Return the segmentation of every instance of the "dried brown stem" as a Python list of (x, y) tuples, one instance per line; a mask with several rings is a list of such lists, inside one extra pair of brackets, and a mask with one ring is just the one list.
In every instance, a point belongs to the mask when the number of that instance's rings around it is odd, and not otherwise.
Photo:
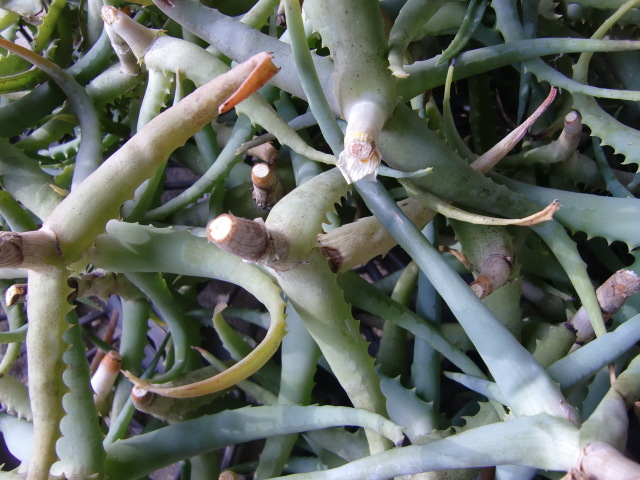
[(573, 470), (566, 476), (567, 480), (636, 480), (640, 479), (640, 465), (627, 458), (609, 444), (601, 442), (595, 442), (586, 445), (578, 462), (577, 468)]
[(258, 163), (252, 168), (251, 176), (253, 187), (252, 196), (259, 207), (265, 209), (271, 208), (274, 204), (282, 198), (283, 194), (283, 189), (282, 184), (276, 175), (273, 166), (266, 163)]
[(229, 214), (223, 214), (212, 220), (207, 227), (207, 238), (224, 250), (234, 254), (248, 261), (269, 264), (276, 262), (286, 257), (287, 249), (286, 241), (274, 232), (269, 231), (262, 219), (250, 220)]
[(472, 290), (478, 298), (482, 299), (491, 294), (497, 288), (506, 284), (512, 272), (512, 258), (504, 255), (497, 254), (493, 254), (485, 257), (482, 261), (479, 270), (479, 274), (476, 279), (470, 286)]
[(26, 300), (28, 290), (27, 283), (21, 284), (14, 284), (8, 288), (5, 294), (5, 301), (8, 307), (19, 303), (24, 303)]
[[(396, 243), (395, 239), (382, 227), (376, 217), (371, 216), (318, 235), (318, 243), (323, 254), (328, 257), (332, 271), (337, 272), (345, 271), (365, 263), (376, 255), (385, 255)], [(422, 228), (437, 215), (434, 211), (423, 208), (417, 200), (410, 198), (397, 203), (408, 217), (415, 223), (418, 228)], [(366, 248), (361, 247), (366, 244)]]
[[(628, 270), (618, 270), (596, 290), (596, 294), (604, 319), (607, 320), (618, 311), (630, 296), (640, 291), (640, 277), (635, 272)], [(569, 322), (577, 332), (576, 346), (580, 346), (595, 338), (595, 334), (587, 315), (585, 308), (582, 306)]]
[(94, 400), (98, 410), (102, 411), (106, 409), (106, 402), (109, 395), (121, 370), (122, 364), (122, 359), (119, 353), (114, 350), (112, 350), (102, 357), (96, 370), (91, 379), (91, 385), (95, 393)]
[(57, 264), (61, 259), (61, 254), (58, 248), (55, 235), (50, 230), (42, 228), (41, 230), (18, 233), (19, 232), (0, 232), (0, 268), (19, 268), (37, 269), (53, 264)]

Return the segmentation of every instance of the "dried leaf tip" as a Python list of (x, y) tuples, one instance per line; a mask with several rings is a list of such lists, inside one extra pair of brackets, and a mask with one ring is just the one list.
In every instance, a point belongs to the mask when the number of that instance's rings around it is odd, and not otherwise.
[(533, 126), (537, 120), (548, 108), (555, 99), (557, 92), (556, 88), (552, 87), (547, 97), (531, 116), (529, 117), (520, 125), (489, 150), (475, 160), (471, 165), (471, 167), (486, 174), (503, 158), (507, 155), (526, 134), (531, 126)]
[(279, 72), (280, 68), (273, 63), (273, 54), (266, 52), (261, 52), (252, 57), (244, 63), (254, 67), (249, 74), (232, 95), (219, 106), (218, 110), (220, 114), (226, 113), (238, 104), (260, 89), (274, 76)]
[(375, 181), (378, 169), (381, 162), (381, 156), (378, 150), (373, 137), (367, 131), (356, 131), (345, 135), (344, 143), (345, 147), (341, 153), (336, 164), (349, 184), (365, 179), (371, 181)]

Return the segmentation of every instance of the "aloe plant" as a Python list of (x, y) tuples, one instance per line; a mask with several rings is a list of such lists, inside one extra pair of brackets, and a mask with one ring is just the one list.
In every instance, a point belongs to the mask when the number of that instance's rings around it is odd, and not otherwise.
[[(202, 3), (195, 0), (129, 2), (1, 1), (0, 112), (0, 266), (8, 331), (0, 332), (7, 349), (0, 365), (0, 430), (18, 465), (0, 478), (139, 479), (176, 464), (182, 478), (330, 479), (561, 478), (628, 479), (640, 477), (640, 468), (625, 443), (634, 432), (628, 410), (640, 397), (637, 343), (640, 338), (638, 236), (637, 157), (639, 88), (636, 81), (638, 1), (515, 2), (510, 0), (480, 1), (269, 0)], [(104, 335), (85, 325), (89, 309), (109, 311), (112, 325)], [(249, 295), (206, 297), (198, 291), (230, 284)], [(176, 169), (194, 179), (172, 195)], [(26, 344), (27, 376), (13, 368)]]

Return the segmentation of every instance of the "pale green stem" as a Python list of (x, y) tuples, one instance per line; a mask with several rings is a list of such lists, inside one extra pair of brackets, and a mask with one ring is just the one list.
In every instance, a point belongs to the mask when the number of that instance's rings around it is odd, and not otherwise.
[[(194, 135), (194, 140), (202, 158), (201, 168), (203, 172), (212, 165), (219, 155), (221, 151), (221, 147), (217, 143), (224, 143), (223, 140), (218, 138), (218, 133), (213, 129), (212, 124), (207, 124), (203, 129)], [(238, 152), (235, 153), (239, 156)], [(227, 141), (229, 139), (223, 139)]]
[[(640, 100), (640, 92), (634, 91), (626, 91), (593, 87), (582, 84), (565, 76), (546, 64), (540, 59), (532, 59), (523, 62), (523, 66), (537, 77), (539, 81), (546, 81), (557, 87), (565, 89), (573, 93), (578, 93), (605, 98), (613, 98), (631, 100), (636, 101)], [(498, 27), (508, 43), (525, 39), (525, 34), (518, 20), (518, 15), (514, 4), (509, 0), (497, 0), (491, 3), (496, 14)]]
[[(570, 38), (550, 38), (524, 39), (515, 37), (507, 43), (480, 48), (460, 53), (456, 58), (456, 68), (453, 80), (455, 81), (522, 61), (531, 61), (540, 56), (588, 51), (610, 51), (634, 49), (633, 44), (628, 41), (597, 40)], [(435, 65), (440, 57), (436, 56), (432, 59), (416, 62), (405, 67), (410, 77), (398, 81), (398, 92), (402, 98), (409, 99), (429, 88), (444, 85), (447, 72), (447, 64)], [(639, 96), (635, 92), (629, 91), (599, 89), (574, 82), (570, 86), (572, 92), (579, 92), (606, 98), (630, 97), (629, 100), (637, 100)]]
[[(380, 371), (386, 376), (392, 378), (406, 373), (408, 364), (408, 342), (406, 330), (403, 329), (388, 321), (385, 322), (383, 334), (380, 340), (380, 344), (378, 352), (376, 356)], [(404, 269), (396, 284), (392, 293), (391, 298), (404, 306), (408, 305), (418, 279), (418, 269), (414, 262), (410, 262)]]
[[(273, 207), (265, 223), (269, 230), (277, 233), (288, 240), (288, 256), (279, 262), (278, 269), (288, 266), (295, 267), (305, 260), (310, 251), (318, 246), (317, 234), (322, 231), (322, 224), (326, 222), (326, 213), (334, 210), (336, 203), (347, 194), (348, 187), (338, 170), (334, 168), (318, 175), (300, 186), (282, 199)], [(307, 212), (303, 217), (296, 214), (302, 211)], [(313, 210), (308, 207), (314, 205)]]
[(448, 340), (430, 322), (426, 322), (410, 310), (378, 292), (377, 288), (352, 272), (348, 272), (337, 277), (339, 284), (343, 291), (348, 302), (361, 309), (388, 320), (410, 332), (418, 339), (423, 341), (450, 361), (466, 374), (480, 377), (484, 376), (481, 369), (455, 345)]
[[(47, 82), (21, 98), (0, 109), (0, 129), (6, 137), (20, 135), (24, 129), (36, 124), (45, 116), (64, 101), (64, 94)], [(97, 44), (66, 71), (73, 76), (81, 86), (87, 83), (110, 64), (112, 50), (107, 36), (104, 32)]]
[(285, 7), (288, 29), (290, 33), (292, 44), (292, 50), (301, 85), (308, 98), (309, 106), (320, 125), (334, 125), (331, 129), (324, 128), (323, 133), (327, 142), (331, 145), (342, 143), (343, 136), (342, 132), (335, 123), (335, 118), (323, 90), (322, 85), (314, 64), (313, 58), (308, 48), (300, 8), (300, 3), (296, 0), (285, 0)]
[[(104, 440), (103, 444), (106, 448), (117, 440), (124, 438), (126, 436), (129, 424), (136, 410), (130, 397), (131, 389), (130, 384), (127, 384), (127, 400), (119, 411), (117, 417), (112, 417), (112, 421), (108, 432)], [(170, 335), (166, 335), (163, 340), (147, 368), (143, 373), (140, 378), (147, 378), (154, 373), (165, 351), (170, 339)]]
[[(335, 276), (329, 269), (325, 258), (316, 250), (312, 250), (307, 256), (307, 263), (285, 271), (276, 272), (276, 278), (307, 328), (318, 345), (334, 373), (349, 396), (355, 407), (386, 415), (385, 400), (380, 391), (379, 380), (373, 367), (373, 359), (368, 355), (366, 342), (361, 338), (358, 325), (352, 317), (350, 306), (344, 301), (343, 292), (336, 283)], [(371, 452), (384, 451), (388, 446), (378, 435), (368, 434)]]
[(190, 459), (191, 469), (191, 480), (205, 480), (218, 478), (220, 474), (220, 460), (218, 452), (214, 451), (199, 455)]
[(389, 35), (389, 59), (390, 69), (396, 77), (404, 78), (408, 76), (403, 67), (405, 54), (409, 44), (414, 38), (424, 24), (438, 11), (445, 2), (444, 0), (408, 0), (403, 6), (397, 16)]
[[(155, 5), (168, 16), (208, 42), (218, 50), (235, 61), (240, 62), (259, 52), (267, 51), (272, 52), (277, 59), (281, 70), (273, 81), (274, 85), (300, 98), (307, 99), (306, 95), (299, 81), (299, 74), (296, 68), (290, 46), (272, 37), (230, 18), (211, 8), (206, 7), (199, 2), (189, 1), (183, 1), (170, 5), (161, 0), (156, 0)], [(330, 58), (313, 55), (315, 65), (320, 74), (321, 83), (324, 91), (329, 92), (333, 91), (332, 62)], [(338, 111), (334, 95), (328, 99), (332, 104), (332, 110)]]
[(378, 480), (436, 470), (446, 470), (462, 468), (481, 467), (488, 465), (515, 464), (550, 470), (568, 471), (577, 463), (580, 453), (578, 442), (578, 432), (575, 426), (564, 420), (545, 415), (529, 416), (475, 428), (441, 440), (395, 449), (348, 463), (343, 467), (317, 472), (305, 473), (276, 478), (281, 480), (342, 480), (347, 478), (351, 480)]
[[(204, 84), (211, 78), (226, 72), (228, 68), (224, 63), (203, 49), (191, 43), (169, 37), (159, 37), (144, 55), (144, 62), (150, 67), (172, 72), (179, 71), (198, 86)], [(260, 125), (275, 136), (281, 144), (286, 145), (297, 152), (319, 162), (332, 164), (336, 161), (331, 156), (318, 151), (302, 141), (293, 128), (289, 127), (265, 100), (260, 95), (254, 95), (246, 100), (236, 107), (237, 113), (246, 115), (251, 118), (252, 123)], [(273, 59), (281, 69), (274, 79), (279, 79), (282, 75), (282, 69), (287, 59), (279, 56)]]
[(215, 162), (211, 166), (193, 185), (181, 193), (164, 204), (147, 212), (144, 218), (150, 221), (163, 219), (194, 201), (203, 194), (212, 189), (212, 187), (218, 179), (226, 177), (231, 169), (241, 158), (236, 154), (236, 150), (253, 135), (255, 129), (252, 125), (251, 121), (248, 117), (241, 115), (235, 124), (232, 134), (227, 143)]
[[(157, 116), (165, 105), (165, 100), (170, 92), (170, 87), (173, 80), (173, 76), (154, 69), (148, 69), (148, 79), (147, 84), (138, 115), (136, 131), (140, 130), (150, 121)], [(122, 217), (131, 222), (140, 221), (147, 210), (163, 177), (164, 169), (161, 165), (151, 178), (142, 183), (136, 190), (134, 196), (134, 200), (124, 204), (122, 210)]]
[(26, 338), (26, 334), (28, 329), (28, 325), (26, 324), (16, 329), (4, 332), (0, 332), (0, 343), (8, 343), (23, 342)]
[(613, 361), (630, 348), (640, 339), (640, 315), (635, 315), (613, 331), (601, 336), (568, 355), (558, 360), (547, 368), (547, 372), (552, 379), (559, 384), (561, 388), (566, 389), (593, 375), (609, 363)]
[(55, 444), (60, 435), (59, 424), (63, 416), (62, 397), (66, 389), (61, 377), (65, 367), (62, 356), (67, 347), (62, 337), (63, 333), (69, 326), (65, 318), (71, 307), (66, 300), (71, 291), (66, 282), (67, 277), (66, 270), (62, 267), (51, 266), (29, 272), (29, 292), (31, 300), (28, 305), (29, 330), (27, 336), (28, 368), (29, 385), (34, 428), (34, 439), (33, 454), (27, 476), (27, 480), (47, 480), (49, 476), (49, 469), (56, 459)]
[(241, 19), (241, 23), (245, 24), (259, 30), (267, 21), (269, 16), (273, 15), (279, 4), (279, 0), (258, 0), (255, 4)]
[(77, 153), (76, 164), (71, 188), (75, 187), (100, 165), (101, 161), (102, 141), (102, 130), (97, 113), (86, 92), (69, 73), (63, 70), (53, 62), (30, 51), (0, 38), (0, 45), (26, 59), (47, 73), (69, 98), (80, 124), (83, 140)]
[[(119, 352), (122, 357), (122, 370), (130, 371), (136, 374), (142, 373), (142, 361), (145, 355), (144, 350), (146, 343), (146, 334), (148, 330), (149, 304), (147, 300), (139, 299), (128, 299), (122, 298), (122, 332), (120, 341)], [(127, 403), (131, 404), (130, 395), (132, 384), (125, 378), (121, 378), (115, 390), (110, 413), (110, 418), (117, 419)]]
[[(637, 477), (640, 466), (624, 457), (619, 453), (625, 450), (629, 423), (627, 411), (640, 396), (638, 385), (640, 385), (639, 357), (635, 357), (627, 368), (614, 382), (596, 409), (582, 427), (580, 431), (581, 444), (584, 448), (580, 464), (581, 470), (591, 476), (596, 475), (604, 480), (631, 478)], [(603, 449), (601, 462), (591, 464), (591, 456), (595, 447)]]
[(97, 109), (104, 109), (106, 105), (112, 102), (125, 93), (130, 91), (145, 79), (145, 75), (132, 76), (122, 72), (118, 64), (111, 66), (91, 80), (86, 86), (86, 91)]
[(330, 0), (325, 3), (327, 10), (337, 12), (329, 17), (328, 25), (331, 30), (334, 65), (335, 90), (341, 110), (341, 115), (347, 122), (343, 150), (340, 154), (337, 164), (349, 184), (361, 179), (375, 180), (381, 157), (376, 144), (384, 124), (397, 104), (396, 83), (388, 68), (387, 49), (379, 6), (377, 1), (336, 1)]
[[(234, 387), (243, 391), (262, 405), (277, 405), (277, 396), (273, 394), (270, 390), (264, 387), (252, 380), (245, 379), (237, 383)], [(174, 409), (191, 401), (200, 402), (203, 406), (211, 402), (211, 398), (220, 394), (217, 392), (202, 397), (198, 397), (193, 399), (189, 399), (186, 403), (184, 399), (174, 399), (166, 397), (161, 397), (153, 402), (155, 406), (159, 399), (166, 402), (170, 405), (175, 405)], [(228, 365), (204, 350), (200, 350), (201, 356), (218, 372), (222, 372), (228, 368)], [(184, 385), (183, 378), (180, 378), (182, 384)]]
[(162, 428), (155, 431), (116, 442), (107, 449), (107, 479), (119, 480), (136, 479), (162, 467), (197, 454), (237, 443), (274, 436), (336, 426), (355, 425), (374, 430), (396, 442), (401, 441), (402, 436), (401, 428), (379, 415), (363, 410), (344, 407), (322, 406), (269, 406), (267, 407), (247, 407), (207, 416)]
[(576, 153), (582, 132), (582, 125), (580, 115), (575, 111), (570, 111), (564, 118), (564, 127), (559, 138), (545, 145), (516, 154), (505, 157), (501, 162), (502, 166), (506, 165), (518, 167), (536, 164), (559, 163), (569, 161)]
[[(141, 67), (129, 46), (112, 28), (109, 24), (105, 24), (98, 13), (98, 17), (100, 24), (100, 29), (105, 28), (104, 29), (109, 37), (111, 44), (118, 58), (120, 68), (125, 74), (134, 76), (137, 75), (141, 72)], [(100, 1), (100, 7), (95, 10), (100, 10), (102, 6), (102, 1)]]
[(22, 232), (36, 229), (37, 228), (32, 218), (14, 198), (5, 190), (0, 190), (0, 214), (12, 232)]
[[(529, 415), (544, 412), (557, 416), (575, 420), (575, 414), (562, 396), (558, 388), (534, 359), (496, 319), (491, 313), (477, 298), (466, 284), (419, 232), (390, 198), (383, 186), (373, 182), (358, 182), (358, 189), (372, 211), (418, 264), (446, 302), (473, 342), (506, 397), (512, 402), (510, 406), (517, 415)], [(519, 366), (519, 375), (515, 377), (511, 366), (515, 361)]]
[[(516, 255), (516, 250), (513, 239), (507, 230), (502, 226), (473, 225), (464, 222), (452, 221), (452, 225), (458, 239), (462, 246), (462, 251), (473, 268), (476, 278), (483, 275), (490, 283), (486, 285), (488, 292), (476, 289), (476, 294), (485, 293), (478, 297), (483, 298), (506, 283), (511, 275), (512, 263)], [(491, 258), (499, 257), (497, 261), (491, 263)], [(502, 263), (499, 259), (503, 259)]]
[(12, 25), (19, 20), (19, 16), (17, 13), (7, 10), (3, 8), (3, 10), (0, 14), (0, 31), (3, 31), (8, 28)]
[[(205, 124), (217, 116), (218, 106), (231, 95), (255, 67), (254, 63), (248, 62), (227, 73), (216, 78), (156, 117), (113, 155), (92, 175), (73, 191), (48, 217), (45, 225), (55, 231), (61, 249), (68, 261), (78, 258), (93, 242), (96, 236), (103, 231), (107, 220), (119, 217), (119, 208), (126, 200), (131, 199), (136, 188), (162, 165), (173, 151), (184, 143)], [(68, 222), (73, 217), (73, 223)]]
[[(321, 352), (294, 309), (289, 306), (287, 312), (288, 333), (283, 340), (281, 351), (282, 367), (278, 400), (278, 405), (306, 405), (310, 403), (315, 368)], [(256, 480), (267, 478), (280, 474), (291, 453), (298, 436), (294, 434), (270, 438), (265, 442), (255, 474)]]
[(148, 77), (147, 84), (138, 115), (136, 131), (140, 130), (159, 114), (165, 106), (165, 102), (170, 92), (171, 85), (173, 82), (173, 75), (149, 67), (147, 70)]
[[(441, 374), (442, 372), (438, 349), (423, 338), (416, 337), (413, 350), (414, 360), (411, 366), (411, 376), (412, 384), (420, 398), (431, 403), (432, 407), (430, 423), (437, 425), (436, 415), (440, 408)], [(418, 276), (418, 284), (416, 304), (416, 314), (425, 319), (425, 324), (431, 327), (438, 327), (441, 323), (442, 301), (435, 287), (421, 270)], [(435, 245), (438, 245), (437, 224), (433, 220), (421, 230), (426, 238)]]
[[(485, 0), (472, 0), (469, 4), (463, 20), (457, 33), (447, 48), (437, 60), (436, 65), (447, 62), (456, 56), (466, 45), (473, 35), (480, 23), (484, 14), (488, 2)], [(478, 1), (481, 1), (479, 6)]]
[(33, 152), (46, 148), (53, 142), (57, 141), (65, 135), (69, 135), (73, 133), (74, 123), (65, 118), (52, 118), (36, 129), (28, 135), (18, 141), (13, 145), (24, 151)]
[(60, 431), (63, 437), (56, 443), (56, 449), (62, 465), (63, 470), (67, 478), (72, 479), (89, 478), (95, 474), (99, 477), (103, 474), (105, 454), (102, 444), (103, 434), (99, 424), (99, 415), (94, 400), (94, 392), (91, 387), (89, 366), (85, 354), (85, 347), (77, 317), (73, 311), (66, 316), (71, 326), (65, 332), (63, 337), (69, 347), (62, 357), (66, 365), (62, 378), (69, 391), (65, 394), (62, 402), (66, 415), (60, 420)]
[[(85, 86), (85, 90), (98, 112), (115, 99), (131, 89), (144, 80), (144, 75), (132, 76), (122, 72), (120, 66), (116, 64), (111, 66), (91, 80), (89, 84)], [(75, 123), (61, 117), (68, 107), (63, 107), (60, 113), (48, 121), (29, 135), (16, 142), (15, 146), (26, 151), (35, 151), (49, 148), (50, 144), (57, 142), (65, 135), (72, 133)]]
[(218, 375), (189, 388), (182, 387), (177, 390), (165, 389), (149, 385), (136, 379), (133, 380), (148, 390), (171, 396), (184, 396), (208, 393), (226, 388), (251, 375), (265, 364), (277, 350), (286, 330), (284, 318), (284, 304), (280, 296), (280, 291), (268, 276), (252, 265), (244, 263), (237, 257), (221, 250), (203, 238), (196, 237), (187, 232), (180, 232), (111, 221), (107, 229), (110, 234), (99, 237), (96, 242), (96, 249), (91, 252), (91, 263), (113, 271), (130, 272), (163, 272), (200, 277), (215, 278), (240, 285), (264, 303), (271, 316), (271, 321), (265, 338), (244, 360)]
[(148, 328), (147, 321), (149, 317), (149, 305), (147, 300), (137, 299), (123, 299), (122, 303), (123, 315), (123, 331), (121, 337), (119, 352), (122, 357), (122, 363), (123, 369), (135, 372), (140, 372), (143, 358), (144, 360), (144, 347)]
[(443, 372), (444, 376), (459, 383), (469, 389), (505, 406), (508, 402), (502, 394), (496, 383), (483, 379), (455, 372), (448, 372)]
[[(322, 172), (321, 166), (316, 163), (290, 149), (290, 154), (292, 166), (296, 181), (296, 185), (300, 185), (314, 177)], [(283, 93), (280, 100), (275, 102), (278, 113), (291, 124), (293, 119), (296, 118), (297, 113), (295, 110), (292, 102), (288, 95)], [(302, 137), (305, 141), (307, 138), (303, 132)]]
[(155, 306), (162, 317), (169, 327), (175, 353), (175, 362), (167, 372), (151, 379), (156, 383), (161, 383), (171, 380), (181, 373), (184, 368), (194, 364), (198, 356), (190, 347), (199, 343), (199, 326), (184, 314), (181, 305), (180, 298), (171, 291), (160, 274), (131, 272), (127, 274), (127, 278), (146, 295)]
[[(417, 115), (403, 105), (399, 105), (380, 138), (379, 146), (387, 161), (391, 166), (405, 170), (415, 170), (429, 166), (434, 167), (434, 171), (447, 172), (438, 176), (430, 175), (411, 180), (422, 187), (444, 198), (505, 216), (517, 217), (534, 213), (537, 209), (531, 201), (497, 185), (489, 179), (469, 167), (467, 163), (452, 153), (425, 123), (418, 120)], [(578, 253), (575, 244), (568, 236), (560, 224), (551, 221), (531, 227), (548, 245), (569, 276), (592, 321), (599, 324), (597, 332), (601, 333), (604, 329), (599, 306), (584, 263)], [(424, 156), (416, 157), (414, 151), (424, 151)]]
[(18, 201), (28, 210), (32, 212), (41, 219), (45, 220), (63, 198), (56, 192), (49, 186), (54, 182), (51, 176), (45, 173), (34, 160), (27, 156), (19, 149), (13, 146), (6, 139), (0, 139), (0, 181), (3, 187), (14, 199)]
[[(286, 115), (281, 115), (283, 119), (287, 120), (289, 126), (297, 131), (306, 128), (317, 125), (313, 112), (309, 111), (299, 116), (291, 103), (291, 113)], [(243, 153), (252, 148), (277, 139), (274, 134), (267, 133), (256, 137), (242, 146), (237, 153)], [(283, 96), (288, 95), (286, 92), (281, 91), (281, 100), (277, 100), (273, 102), (280, 114), (280, 107), (279, 105), (282, 100)], [(307, 137), (304, 141), (308, 141)]]

